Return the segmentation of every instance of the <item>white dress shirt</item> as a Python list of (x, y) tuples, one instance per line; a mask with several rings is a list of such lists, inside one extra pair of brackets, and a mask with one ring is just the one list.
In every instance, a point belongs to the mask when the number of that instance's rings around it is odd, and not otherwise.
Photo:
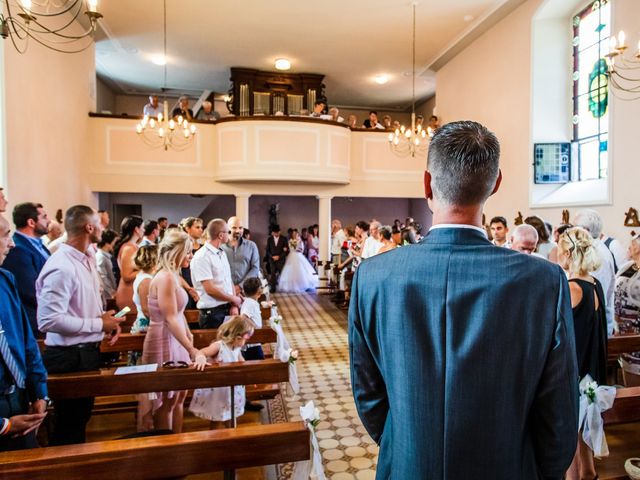
[(346, 239), (346, 235), (343, 229), (339, 229), (332, 237), (331, 254), (334, 255), (341, 255), (341, 249), (343, 244)]
[(208, 242), (194, 254), (190, 264), (191, 276), (193, 285), (200, 297), (196, 307), (199, 309), (207, 309), (230, 303), (226, 301), (216, 299), (208, 294), (201, 283), (206, 280), (210, 280), (215, 288), (229, 295), (234, 295), (235, 293), (229, 262), (227, 257), (223, 250), (215, 247)]
[(364, 243), (361, 255), (361, 258), (364, 259), (377, 255), (379, 251), (383, 244), (371, 236), (366, 238)]
[(245, 297), (240, 310), (240, 314), (248, 317), (256, 324), (257, 328), (262, 328), (262, 317), (261, 310), (259, 302), (252, 298)]
[(429, 231), (433, 230), (446, 228), (463, 229), (471, 229), (476, 230), (482, 233), (486, 238), (487, 232), (482, 228), (474, 225), (464, 224), (437, 224), (430, 227)]
[(609, 336), (613, 333), (615, 324), (614, 306), (615, 296), (615, 276), (613, 258), (612, 254), (602, 241), (594, 239), (593, 244), (601, 260), (601, 265), (599, 269), (591, 273), (593, 277), (597, 279), (601, 283), (605, 296), (605, 302), (608, 332)]
[(64, 242), (45, 264), (36, 282), (36, 292), (38, 303), (37, 317), (39, 330), (46, 333), (45, 344), (49, 346), (68, 346), (92, 342), (100, 342), (104, 334), (102, 330), (102, 302), (100, 290), (100, 281), (97, 269), (94, 250), (91, 245), (85, 254)]

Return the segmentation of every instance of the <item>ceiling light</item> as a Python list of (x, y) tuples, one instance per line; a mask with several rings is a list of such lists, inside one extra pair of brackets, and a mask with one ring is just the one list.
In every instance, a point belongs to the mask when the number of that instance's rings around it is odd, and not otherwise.
[(374, 80), (376, 83), (381, 85), (387, 83), (389, 80), (389, 76), (385, 74), (379, 74), (374, 77)]
[(275, 60), (275, 68), (278, 70), (288, 70), (291, 68), (291, 64), (289, 60), (284, 58), (280, 58)]
[(151, 58), (152, 63), (156, 65), (163, 66), (167, 63), (165, 55), (161, 54), (156, 54), (158, 55), (153, 55)]

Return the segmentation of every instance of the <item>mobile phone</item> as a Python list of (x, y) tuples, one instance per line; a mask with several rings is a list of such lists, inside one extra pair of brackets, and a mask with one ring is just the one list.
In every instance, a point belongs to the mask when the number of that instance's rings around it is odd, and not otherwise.
[(124, 308), (114, 315), (114, 318), (119, 318), (123, 317), (128, 313), (131, 311), (130, 307), (126, 306)]

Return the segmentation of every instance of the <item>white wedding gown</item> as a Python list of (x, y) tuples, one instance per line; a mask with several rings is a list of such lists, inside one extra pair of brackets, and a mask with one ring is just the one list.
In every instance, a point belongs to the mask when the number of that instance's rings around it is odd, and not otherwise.
[(300, 293), (309, 290), (315, 290), (318, 285), (318, 277), (314, 269), (307, 259), (303, 256), (304, 247), (301, 240), (295, 248), (289, 243), (290, 252), (287, 257), (285, 264), (279, 278), (277, 290), (281, 292)]

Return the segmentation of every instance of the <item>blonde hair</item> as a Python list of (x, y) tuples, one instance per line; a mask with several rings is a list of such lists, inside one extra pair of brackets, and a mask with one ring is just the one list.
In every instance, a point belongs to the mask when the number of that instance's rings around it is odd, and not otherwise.
[(160, 244), (159, 243), (158, 259), (157, 263), (158, 271), (163, 269), (177, 274), (181, 264), (191, 251), (192, 247), (192, 243), (189, 235), (177, 229), (167, 230)]
[(136, 253), (134, 260), (135, 265), (142, 271), (150, 271), (156, 266), (158, 258), (158, 249), (157, 245), (146, 245), (141, 247), (140, 247)]
[(569, 272), (575, 274), (584, 275), (597, 270), (601, 265), (601, 260), (593, 244), (593, 240), (591, 234), (583, 228), (579, 227), (574, 227), (567, 230), (560, 235), (558, 242), (559, 249), (563, 252), (567, 251), (570, 253), (569, 268)]
[(239, 316), (234, 316), (228, 321), (224, 323), (218, 328), (217, 339), (220, 340), (226, 344), (230, 344), (234, 342), (236, 338), (241, 337), (247, 333), (255, 331), (256, 325), (250, 318), (245, 315), (237, 315)]

